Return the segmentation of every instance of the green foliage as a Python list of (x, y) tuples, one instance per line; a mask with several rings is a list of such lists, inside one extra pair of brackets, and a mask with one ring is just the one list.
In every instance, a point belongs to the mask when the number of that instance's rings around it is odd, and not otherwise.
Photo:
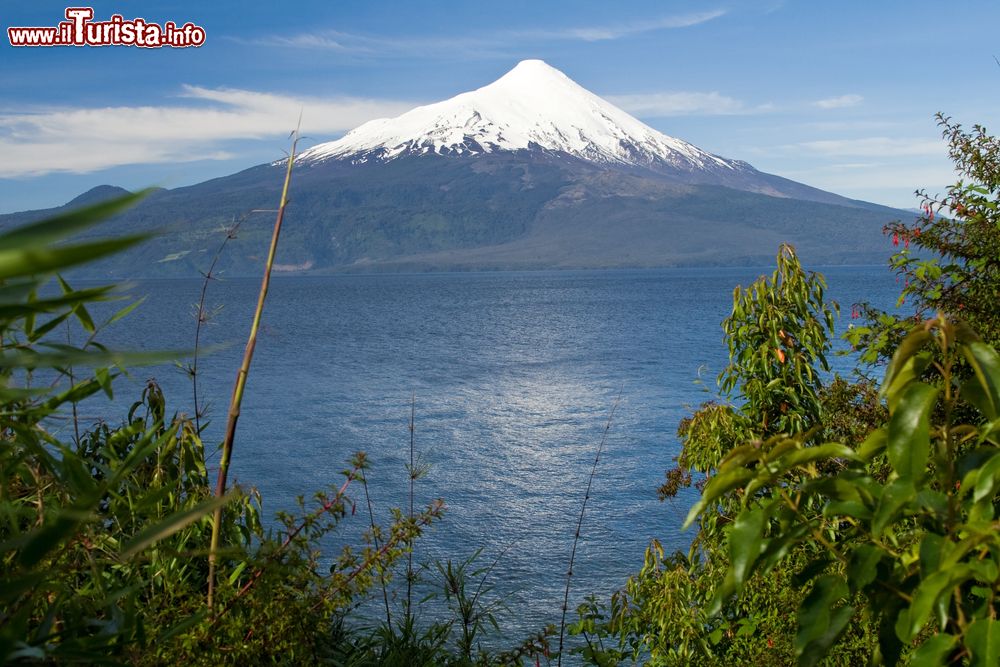
[(605, 605), (592, 601), (582, 607), (575, 631), (588, 638), (583, 656), (589, 664), (616, 664), (628, 659), (656, 664), (835, 664), (992, 665), (1000, 662), (1000, 633), (996, 621), (1000, 583), (1000, 547), (996, 530), (1000, 499), (1000, 361), (1000, 312), (996, 309), (1000, 248), (1000, 144), (979, 126), (970, 134), (940, 116), (957, 167), (973, 184), (957, 183), (942, 200), (924, 196), (924, 214), (914, 226), (896, 223), (886, 229), (902, 247), (891, 261), (904, 283), (901, 299), (914, 305), (914, 318), (902, 319), (862, 304), (854, 312), (867, 318), (866, 326), (852, 326), (847, 336), (866, 363), (892, 358), (880, 389), (863, 374), (853, 384), (838, 377), (826, 384), (821, 381), (835, 309), (824, 305), (822, 279), (804, 275), (790, 250), (783, 248), (774, 277), (735, 291), (733, 315), (724, 322), (731, 362), (719, 380), (728, 403), (709, 402), (679, 427), (683, 448), (659, 493), (669, 499), (698, 478), (702, 493), (686, 521), (699, 527), (691, 552), (665, 558), (658, 542), (649, 547), (644, 567)]
[(433, 562), (433, 576), (429, 582), (430, 590), (421, 602), (444, 600), (447, 612), (436, 620), (424, 623), (404, 604), (399, 613), (373, 628), (366, 629), (355, 624), (351, 625), (346, 615), (341, 615), (333, 633), (327, 654), (331, 663), (358, 667), (396, 665), (403, 667), (414, 665), (461, 667), (498, 667), (520, 665), (526, 660), (550, 655), (550, 644), (556, 629), (552, 624), (506, 651), (488, 650), (483, 641), (489, 639), (498, 644), (500, 627), (496, 615), (505, 608), (503, 599), (493, 596), (488, 577), (504, 555), (504, 550), (488, 567), (477, 566), (481, 551), (477, 551), (459, 562), (449, 560)]
[[(826, 430), (858, 434), (872, 418), (869, 386), (836, 379), (828, 388), (822, 384), (837, 305), (825, 302), (823, 277), (803, 270), (792, 247), (780, 248), (774, 273), (734, 292), (732, 313), (723, 324), (731, 361), (719, 378), (725, 402), (709, 402), (679, 426), (682, 449), (660, 492), (661, 499), (670, 499), (697, 477), (707, 482), (697, 509), (698, 529), (690, 553), (666, 556), (656, 541), (647, 550), (644, 566), (606, 606), (592, 602), (580, 608), (580, 620), (572, 630), (587, 639), (582, 656), (591, 664), (618, 664), (626, 659), (658, 665), (784, 665), (794, 660), (795, 614), (805, 594), (794, 578), (795, 568), (787, 564), (758, 577), (752, 569), (753, 555), (762, 549), (761, 534), (770, 517), (740, 511), (747, 499), (770, 494), (788, 482), (779, 475), (760, 475), (751, 486), (754, 471), (769, 469), (761, 442), (782, 432), (812, 441), (821, 429), (825, 415), (834, 410), (841, 414)], [(870, 651), (873, 639), (860, 627), (836, 656), (842, 664), (854, 664)], [(823, 444), (808, 452), (794, 452), (786, 445), (779, 453), (805, 464), (811, 457), (849, 454), (850, 448)], [(808, 561), (809, 550), (800, 549), (773, 555), (798, 563)], [(728, 465), (733, 459), (745, 463), (743, 468)], [(730, 594), (738, 589), (746, 592), (738, 598)]]
[[(722, 324), (729, 352), (729, 363), (719, 377), (720, 388), (727, 403), (708, 403), (679, 426), (678, 434), (682, 442), (677, 469), (667, 472), (667, 481), (660, 489), (661, 498), (673, 497), (680, 487), (691, 484), (692, 473), (713, 477), (720, 463), (738, 447), (780, 433), (803, 432), (818, 426), (823, 411), (821, 372), (826, 370), (836, 304), (824, 302), (825, 282), (823, 276), (803, 270), (793, 248), (781, 246), (776, 259), (777, 266), (770, 278), (762, 276), (747, 288), (738, 287), (734, 290), (732, 313)], [(728, 524), (726, 508), (720, 507), (720, 512), (705, 516), (696, 543), (718, 538), (720, 527)], [(726, 483), (737, 484), (739, 479), (729, 479)]]
[[(55, 273), (138, 242), (141, 237), (101, 240), (88, 229), (139, 199), (130, 195), (5, 233), (0, 258), (0, 662), (168, 665), (189, 664), (517, 665), (548, 653), (552, 626), (503, 653), (485, 649), (486, 635), (499, 630), (497, 616), (504, 602), (492, 596), (487, 578), (501, 557), (485, 568), (475, 565), (478, 551), (466, 560), (436, 563), (437, 582), (450, 615), (423, 627), (407, 605), (405, 613), (366, 634), (353, 614), (376, 585), (387, 586), (395, 566), (406, 561), (423, 529), (443, 515), (443, 502), (393, 513), (387, 526), (377, 524), (373, 515), (361, 543), (330, 557), (319, 546), (356, 509), (348, 493), (352, 485), (365, 483), (366, 456), (358, 452), (343, 472), (343, 483), (300, 503), (296, 513), (279, 513), (274, 529), (263, 525), (258, 494), (238, 488), (218, 499), (211, 489), (200, 426), (185, 416), (169, 412), (167, 398), (151, 380), (120, 423), (79, 424), (76, 407), (80, 401), (113, 395), (114, 381), (124, 364), (165, 361), (174, 354), (124, 353), (109, 350), (96, 341), (103, 327), (125, 318), (140, 302), (128, 304), (99, 326), (88, 311), (93, 302), (116, 298), (113, 286), (75, 289)], [(206, 597), (213, 524), (211, 513), (221, 510), (217, 585), (212, 605)], [(65, 342), (78, 330), (86, 339), (80, 346)], [(85, 243), (68, 238), (82, 231), (92, 235)]]
[(777, 267), (769, 280), (762, 277), (745, 289), (737, 286), (734, 292), (732, 313), (722, 324), (729, 350), (730, 363), (719, 378), (723, 393), (743, 403), (740, 413), (747, 420), (746, 429), (756, 437), (766, 437), (772, 434), (802, 432), (817, 423), (821, 409), (819, 393), (821, 385), (819, 370), (828, 371), (827, 356), (837, 305), (824, 302), (825, 281), (821, 275), (804, 271), (792, 247), (783, 245), (776, 258)]
[(853, 327), (849, 333), (852, 343), (863, 352), (865, 361), (887, 360), (908, 330), (922, 319), (942, 313), (951, 318), (959, 318), (979, 333), (983, 340), (993, 345), (1000, 344), (1000, 310), (996, 306), (997, 286), (1000, 282), (1000, 183), (1000, 141), (989, 135), (984, 127), (977, 125), (969, 132), (939, 113), (938, 122), (949, 145), (949, 155), (961, 177), (943, 197), (920, 192), (922, 214), (912, 223), (896, 222), (886, 227), (898, 249), (889, 262), (903, 285), (899, 301), (913, 307), (915, 317), (902, 320), (864, 304), (862, 310), (868, 321), (864, 326)]
[[(733, 456), (722, 464), (718, 478), (740, 474), (743, 488), (770, 483), (777, 474), (791, 481), (777, 493), (754, 497), (742, 493), (738, 522), (755, 522), (748, 535), (730, 535), (731, 548), (742, 555), (748, 570), (765, 575), (785, 562), (784, 555), (804, 546), (812, 549), (813, 557), (795, 568), (803, 580), (812, 580), (811, 592), (800, 604), (796, 648), (799, 664), (814, 664), (837, 644), (850, 621), (868, 617), (877, 625), (881, 662), (896, 665), (911, 649), (914, 664), (943, 664), (966, 659), (972, 664), (996, 664), (995, 624), (1000, 588), (1000, 545), (996, 529), (1000, 480), (1000, 411), (1000, 356), (966, 327), (939, 317), (915, 327), (899, 347), (886, 373), (882, 390), (890, 407), (890, 419), (855, 450), (841, 446), (809, 447), (802, 437), (775, 438), (762, 445), (754, 466)], [(885, 451), (891, 470), (884, 485), (872, 475), (871, 463)], [(714, 480), (705, 489), (706, 498), (735, 491)], [(820, 475), (819, 464), (834, 461), (843, 468), (835, 476)], [(974, 409), (979, 417), (971, 423), (956, 418)], [(965, 363), (973, 370), (965, 378), (955, 371)], [(734, 593), (744, 586), (737, 572)]]
[[(170, 413), (160, 388), (151, 381), (120, 425), (101, 423), (81, 429), (75, 408), (81, 400), (113, 395), (113, 383), (121, 364), (165, 360), (164, 354), (125, 354), (109, 350), (96, 341), (102, 327), (126, 317), (138, 304), (130, 304), (98, 326), (87, 308), (96, 301), (116, 298), (112, 286), (76, 290), (54, 273), (138, 242), (141, 237), (75, 242), (69, 236), (84, 231), (138, 198), (131, 195), (5, 233), (0, 265), (0, 662), (21, 661), (158, 664), (259, 663), (264, 658), (286, 664), (314, 664), (329, 640), (333, 618), (371, 588), (374, 571), (388, 567), (406, 553), (422, 528), (442, 514), (440, 501), (405, 518), (398, 512), (376, 548), (371, 532), (361, 550), (344, 549), (330, 569), (317, 545), (354, 508), (346, 490), (368, 463), (360, 453), (351, 462), (341, 486), (316, 496), (315, 507), (280, 517), (281, 531), (263, 529), (257, 496), (239, 490), (219, 499), (211, 493), (200, 431), (188, 418)], [(219, 556), (224, 578), (214, 610), (204, 603), (211, 512), (224, 505), (224, 549)], [(66, 343), (71, 320), (86, 339), (80, 345)]]

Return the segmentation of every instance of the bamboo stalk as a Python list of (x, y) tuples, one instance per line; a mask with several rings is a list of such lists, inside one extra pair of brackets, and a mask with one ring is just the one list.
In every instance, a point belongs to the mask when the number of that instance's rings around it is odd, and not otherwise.
[[(275, 257), (285, 209), (288, 202), (288, 193), (299, 134), (296, 128), (289, 157), (281, 196), (257, 303), (241, 365), (237, 375), (230, 404), (215, 493), (215, 497), (222, 497), (225, 492), (229, 467), (233, 450), (236, 428), (240, 413), (246, 383), (255, 348), (264, 306), (269, 288), (271, 273)], [(208, 590), (207, 603), (210, 610), (213, 606), (215, 586), (216, 554), (219, 546), (223, 510), (221, 506), (214, 512), (209, 558)]]
[(590, 497), (593, 481), (596, 476), (599, 463), (616, 412), (621, 401), (624, 388), (623, 384), (609, 413), (601, 439), (596, 452), (591, 472), (589, 476), (585, 494), (579, 515), (573, 540), (568, 569), (566, 575), (566, 581), (560, 626), (558, 651), (557, 656), (557, 666), (561, 667), (562, 663), (566, 622), (571, 584), (577, 548), (581, 535), (581, 531), (587, 504)]

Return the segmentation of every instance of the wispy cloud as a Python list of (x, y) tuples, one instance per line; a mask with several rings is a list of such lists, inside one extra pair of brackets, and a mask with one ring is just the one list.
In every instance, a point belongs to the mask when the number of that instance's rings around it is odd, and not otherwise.
[(415, 38), (359, 34), (334, 30), (320, 30), (290, 35), (278, 35), (259, 38), (248, 42), (260, 46), (322, 50), (367, 57), (398, 57), (408, 55), (417, 55), (427, 57), (446, 55), (453, 57), (457, 54), (484, 56), (505, 55), (504, 50), (513, 46), (523, 46), (528, 43), (553, 40), (594, 42), (614, 40), (655, 31), (692, 27), (726, 15), (726, 10), (718, 9), (704, 12), (659, 17), (651, 19), (601, 25), (560, 27), (534, 29), (494, 31), (466, 37), (435, 36)]
[(408, 57), (415, 55), (426, 57), (486, 56), (507, 55), (501, 51), (503, 44), (501, 40), (489, 37), (470, 36), (458, 37), (443, 36), (425, 37), (390, 37), (356, 34), (333, 30), (320, 30), (292, 35), (276, 35), (250, 40), (231, 38), (232, 40), (258, 46), (311, 50), (320, 50), (354, 56), (377, 58)]
[(873, 157), (878, 158), (908, 156), (937, 156), (946, 155), (947, 149), (943, 140), (914, 139), (882, 137), (868, 137), (864, 138), (807, 141), (783, 147), (792, 151), (806, 151), (826, 156), (845, 157)]
[(184, 162), (235, 157), (227, 143), (236, 140), (278, 139), (285, 136), (302, 111), (304, 133), (321, 136), (340, 133), (374, 117), (396, 115), (412, 107), (412, 103), (390, 100), (303, 97), (234, 89), (216, 89), (185, 85), (179, 96), (190, 102), (168, 106), (133, 106), (74, 108), (52, 108), (0, 114), (0, 177), (36, 176), (56, 172), (85, 173), (122, 165)]
[(885, 196), (885, 190), (899, 189), (898, 198), (895, 202), (885, 201), (881, 202), (898, 206), (912, 206), (916, 202), (912, 192), (918, 187), (933, 190), (944, 188), (955, 180), (955, 174), (946, 160), (939, 164), (884, 164), (858, 165), (853, 168), (839, 168), (791, 169), (782, 171), (783, 176), (846, 195), (858, 197)]
[(679, 91), (654, 93), (607, 96), (607, 100), (632, 114), (643, 117), (655, 117), (693, 115), (731, 115), (768, 112), (774, 107), (770, 105), (750, 106), (739, 100), (714, 92), (689, 92)]
[(861, 95), (855, 94), (845, 94), (845, 95), (817, 100), (811, 104), (822, 109), (835, 109), (852, 107), (857, 106), (862, 103), (864, 99)]
[(684, 28), (702, 24), (725, 15), (727, 11), (721, 9), (691, 14), (662, 17), (655, 19), (613, 24), (602, 26), (576, 27), (522, 31), (507, 33), (512, 36), (535, 39), (560, 39), (592, 42), (614, 40), (638, 34), (668, 29)]

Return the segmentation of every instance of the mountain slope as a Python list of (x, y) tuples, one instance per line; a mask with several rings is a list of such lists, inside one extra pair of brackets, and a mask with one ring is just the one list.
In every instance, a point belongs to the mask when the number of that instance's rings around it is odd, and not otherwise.
[(540, 60), (524, 60), (492, 84), (437, 103), (416, 108), (397, 117), (366, 122), (338, 140), (317, 145), (301, 154), (301, 163), (311, 165), (336, 160), (358, 164), (373, 161), (386, 162), (408, 156), (439, 155), (464, 155), (479, 156), (500, 152), (532, 151), (575, 157), (611, 168), (641, 170), (682, 182), (714, 184), (776, 196), (815, 200), (851, 206), (860, 203), (759, 171), (746, 162), (713, 155), (685, 141), (661, 133), (575, 83), (563, 73)]
[[(866, 263), (883, 261), (888, 251), (880, 230), (885, 223), (910, 214), (832, 194), (756, 170), (745, 162), (719, 157), (660, 133), (584, 89), (541, 61), (525, 61), (491, 85), (388, 119), (367, 122), (341, 139), (307, 149), (297, 162), (278, 259), (278, 271), (334, 272), (338, 271), (573, 268), (760, 264), (769, 262), (780, 242), (792, 242), (811, 263)], [(250, 212), (275, 207), (284, 169), (279, 161), (185, 188), (154, 191), (145, 201), (92, 234), (118, 234), (156, 228), (162, 234), (123, 258), (103, 263), (91, 271), (107, 276), (198, 275), (233, 221), (242, 220), (238, 240), (228, 246), (220, 268), (231, 275), (259, 274), (273, 214)], [(46, 211), (0, 216), (0, 228), (38, 218)], [(112, 195), (118, 190), (102, 185), (70, 204)]]

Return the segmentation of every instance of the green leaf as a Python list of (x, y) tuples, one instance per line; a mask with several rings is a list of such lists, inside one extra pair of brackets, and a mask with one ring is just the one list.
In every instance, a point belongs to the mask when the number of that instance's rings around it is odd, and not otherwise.
[(901, 479), (906, 480), (915, 485), (924, 474), (930, 449), (930, 413), (933, 408), (938, 392), (934, 387), (921, 383), (913, 383), (907, 386), (899, 400), (896, 411), (890, 418), (887, 449), (890, 463)]
[(790, 453), (782, 457), (782, 466), (787, 469), (825, 459), (837, 458), (857, 460), (858, 456), (853, 449), (838, 443), (828, 443), (820, 445), (803, 448)]
[(878, 565), (885, 553), (878, 547), (866, 544), (861, 546), (852, 553), (846, 570), (847, 578), (851, 591), (856, 592), (865, 588), (876, 579)]
[(970, 667), (994, 667), (1000, 663), (1000, 625), (994, 618), (983, 618), (975, 621), (967, 628), (965, 635), (965, 643), (971, 654)]
[(151, 190), (146, 189), (135, 193), (57, 215), (38, 222), (22, 226), (4, 233), (0, 233), (0, 246), (8, 247), (46, 244), (63, 239), (98, 223), (133, 205), (145, 197)]
[(992, 499), (1000, 482), (1000, 455), (993, 455), (979, 470), (974, 489), (974, 502), (979, 502), (987, 498)]
[(842, 578), (828, 574), (818, 578), (810, 592), (802, 602), (798, 611), (798, 631), (794, 640), (795, 651), (800, 665), (809, 666), (816, 665), (825, 657), (826, 653), (846, 627), (855, 610), (849, 606), (838, 606), (849, 594), (848, 588)]
[(867, 462), (872, 460), (872, 458), (886, 447), (888, 440), (888, 430), (883, 427), (872, 431), (861, 444), (858, 450), (857, 454), (860, 459)]
[(897, 479), (890, 483), (883, 491), (879, 499), (872, 522), (872, 532), (874, 537), (880, 537), (887, 526), (894, 522), (899, 511), (909, 502), (916, 497), (916, 489), (906, 480)]
[[(973, 370), (981, 392), (970, 392), (981, 398), (975, 405), (991, 420), (996, 419), (1000, 414), (1000, 356), (991, 346), (978, 342), (973, 342), (962, 347), (963, 354)], [(972, 382), (971, 378), (967, 384)]]
[(755, 471), (742, 467), (723, 471), (711, 478), (704, 491), (700, 500), (690, 510), (684, 524), (683, 529), (690, 527), (704, 509), (713, 502), (729, 491), (742, 486), (757, 475)]
[(927, 533), (920, 544), (919, 552), (921, 573), (924, 578), (928, 577), (936, 571), (940, 566), (942, 558), (942, 553), (950, 543), (943, 536), (933, 533)]
[(936, 634), (918, 647), (912, 654), (910, 658), (910, 667), (943, 667), (949, 663), (948, 658), (958, 645), (957, 638), (951, 635), (943, 634)]
[(135, 245), (150, 237), (148, 234), (142, 234), (54, 247), (44, 247), (40, 246), (0, 249), (0, 281), (21, 276), (29, 276), (58, 271), (108, 255), (116, 253)]
[(825, 517), (846, 516), (865, 521), (871, 520), (873, 513), (871, 509), (860, 501), (852, 500), (846, 500), (842, 501), (830, 501), (823, 509), (823, 514)]
[(940, 597), (944, 595), (950, 595), (954, 588), (974, 575), (972, 570), (968, 565), (960, 564), (951, 568), (937, 571), (922, 581), (914, 594), (910, 607), (898, 618), (896, 631), (900, 639), (905, 642), (911, 641), (923, 628), (927, 623)]
[(212, 498), (184, 511), (174, 513), (162, 521), (147, 527), (126, 543), (123, 547), (121, 555), (125, 559), (129, 558), (142, 551), (156, 542), (171, 535), (226, 504), (234, 498), (234, 494), (228, 494), (220, 498)]
[(894, 412), (905, 388), (908, 384), (917, 380), (929, 364), (932, 356), (924, 353), (920, 353), (909, 358), (894, 376), (891, 385), (884, 388), (890, 414)]
[(753, 565), (761, 554), (761, 546), (770, 513), (767, 507), (759, 507), (752, 510), (741, 512), (736, 518), (728, 537), (731, 561), (730, 571), (733, 578), (734, 590), (738, 593), (742, 588), (743, 584)]
[[(918, 325), (911, 330), (898, 347), (887, 369), (880, 395), (887, 398), (886, 394), (893, 386), (896, 375), (900, 373), (906, 364), (931, 338), (931, 334), (923, 325)], [(895, 386), (897, 391), (903, 387)]]
[(85, 511), (67, 509), (62, 511), (53, 519), (48, 521), (40, 528), (33, 532), (24, 547), (18, 555), (18, 562), (25, 567), (33, 567), (47, 555), (74, 534), (77, 528), (89, 515)]
[(109, 326), (125, 317), (143, 303), (144, 303), (147, 297), (143, 296), (115, 313), (108, 321)]

